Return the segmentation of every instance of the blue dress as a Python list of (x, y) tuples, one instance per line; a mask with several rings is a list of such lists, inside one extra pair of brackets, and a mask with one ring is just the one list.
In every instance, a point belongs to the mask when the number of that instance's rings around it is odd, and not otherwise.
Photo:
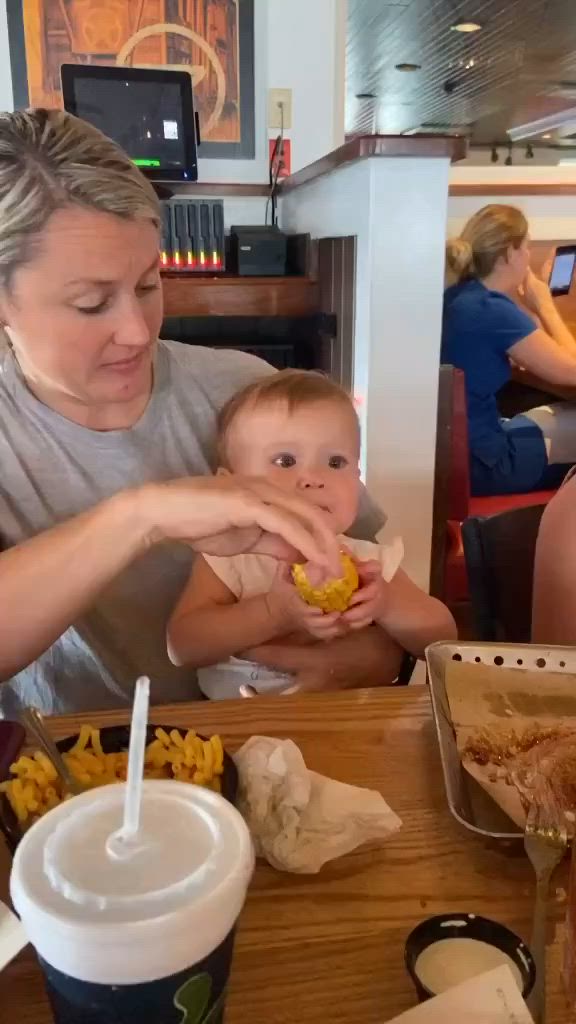
[(468, 279), (447, 289), (444, 298), (441, 361), (465, 371), (470, 457), (471, 491), (475, 496), (522, 493), (559, 486), (569, 467), (565, 465), (549, 465), (543, 433), (539, 427), (525, 415), (519, 415), (507, 421), (499, 416), (496, 394), (512, 378), (508, 355), (510, 349), (537, 329), (535, 322), (509, 298), (502, 293), (489, 290), (477, 279)]

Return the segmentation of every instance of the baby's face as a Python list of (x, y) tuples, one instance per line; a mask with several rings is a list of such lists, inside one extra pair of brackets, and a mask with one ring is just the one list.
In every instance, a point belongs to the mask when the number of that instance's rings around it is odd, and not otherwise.
[(347, 531), (356, 517), (359, 495), (359, 429), (353, 409), (342, 403), (324, 400), (312, 403), (290, 412), (287, 405), (282, 402), (241, 411), (231, 426), (227, 446), (228, 462), (233, 473), (265, 477), (281, 489), (297, 493), (325, 514), (335, 533)]

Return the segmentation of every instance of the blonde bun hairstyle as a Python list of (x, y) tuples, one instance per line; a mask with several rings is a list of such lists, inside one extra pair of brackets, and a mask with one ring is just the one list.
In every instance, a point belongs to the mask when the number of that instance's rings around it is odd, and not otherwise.
[(470, 275), (473, 268), (474, 258), (471, 243), (459, 237), (448, 241), (446, 248), (446, 259), (447, 267), (456, 280), (460, 280)]
[(517, 249), (522, 245), (528, 233), (528, 224), (522, 211), (514, 207), (500, 204), (490, 204), (477, 212), (466, 224), (460, 236), (447, 242), (446, 250), (446, 262), (448, 274), (456, 283), (469, 278), (484, 279), (493, 271), (499, 259), (505, 257), (510, 247)]

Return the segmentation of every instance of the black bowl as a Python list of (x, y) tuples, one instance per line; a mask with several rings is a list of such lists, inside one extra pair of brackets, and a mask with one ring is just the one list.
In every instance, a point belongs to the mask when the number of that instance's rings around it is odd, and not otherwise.
[(17, 759), (24, 744), (26, 735), (25, 730), (20, 723), (4, 720), (0, 720), (0, 780), (4, 780), (9, 774), (10, 765)]
[(416, 972), (416, 962), (421, 953), (432, 945), (441, 940), (453, 938), (467, 938), (479, 940), (499, 949), (510, 957), (520, 972), (523, 983), (522, 996), (526, 1000), (532, 990), (536, 975), (535, 963), (529, 950), (522, 940), (506, 927), (494, 921), (472, 914), (455, 913), (436, 916), (422, 921), (410, 934), (405, 945), (405, 964), (415, 986), (419, 1001), (422, 1002), (439, 994), (432, 991), (422, 983)]
[[(0, 797), (0, 830), (3, 834), (10, 850), (14, 851), (23, 834), (22, 830), (6, 796), (2, 793)], [(102, 747), (105, 753), (112, 753), (129, 749), (130, 726), (111, 726), (99, 729)], [(224, 751), (224, 771), (222, 777), (222, 795), (230, 802), (235, 805), (237, 797), (238, 783), (238, 776), (235, 764), (230, 756)], [(162, 728), (168, 733), (175, 728), (184, 735), (189, 729), (172, 725), (148, 725), (146, 740), (147, 745), (155, 739), (156, 728)], [(57, 742), (58, 749), (64, 753), (70, 750), (77, 741), (78, 733), (64, 738)], [(18, 755), (19, 751), (15, 750), (0, 776), (0, 781), (5, 781), (9, 776), (8, 768)]]

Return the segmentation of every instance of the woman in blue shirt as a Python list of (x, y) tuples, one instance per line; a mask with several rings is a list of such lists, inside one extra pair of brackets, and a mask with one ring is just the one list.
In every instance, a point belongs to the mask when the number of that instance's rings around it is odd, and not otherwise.
[[(456, 282), (445, 291), (441, 359), (464, 371), (466, 383), (472, 494), (477, 495), (519, 493), (559, 486), (569, 467), (576, 462), (576, 407), (569, 405), (544, 406), (508, 420), (499, 417), (496, 394), (511, 377), (511, 361), (538, 377), (549, 386), (576, 386), (576, 341), (558, 313), (547, 284), (537, 278), (529, 268), (528, 223), (520, 210), (504, 205), (488, 205), (470, 219), (459, 237), (447, 244), (447, 265)], [(535, 315), (534, 319), (512, 299), (521, 291), (523, 304)]]

